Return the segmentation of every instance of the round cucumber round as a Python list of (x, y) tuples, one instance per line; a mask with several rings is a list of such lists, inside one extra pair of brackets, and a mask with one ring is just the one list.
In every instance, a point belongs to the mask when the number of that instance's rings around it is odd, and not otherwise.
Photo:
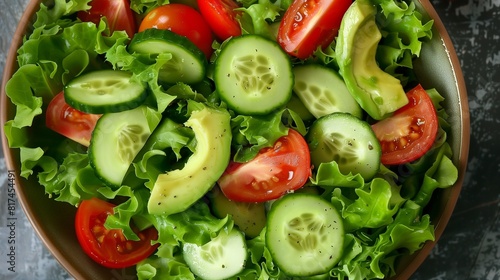
[(70, 81), (64, 88), (64, 97), (66, 102), (72, 107), (83, 112), (95, 114), (100, 114), (118, 112), (129, 110), (137, 107), (143, 103), (147, 96), (146, 84), (131, 79), (132, 73), (126, 71), (116, 70), (99, 70), (84, 74)]
[(359, 174), (366, 180), (370, 180), (378, 171), (380, 166), (381, 152), (380, 144), (369, 124), (348, 113), (334, 113), (322, 117), (316, 120), (312, 125), (306, 137), (310, 150), (312, 163), (316, 168), (322, 163), (335, 161), (338, 165), (340, 171), (344, 174)]
[(184, 259), (193, 273), (202, 279), (209, 280), (227, 279), (239, 273), (244, 269), (247, 258), (247, 249), (244, 236), (241, 232), (234, 228), (228, 232), (222, 230), (219, 235), (207, 243), (201, 246), (193, 243), (185, 243), (183, 247), (183, 253)]
[(223, 101), (227, 103), (228, 107), (240, 114), (251, 115), (264, 115), (285, 106), (291, 97), (293, 84), (293, 75), (291, 61), (277, 43), (257, 35), (243, 35), (229, 40), (223, 47), (215, 62), (214, 79), (218, 93)]
[(275, 262), (283, 272), (289, 276), (305, 277), (323, 274), (332, 269), (339, 261), (343, 252), (344, 232), (343, 221), (338, 211), (331, 203), (316, 195), (307, 193), (291, 193), (274, 202), (268, 215), (266, 238), (266, 244)]
[(169, 53), (173, 56), (160, 68), (158, 77), (159, 81), (172, 84), (180, 82), (191, 84), (200, 82), (205, 78), (207, 63), (206, 57), (198, 47), (188, 39), (169, 30), (151, 28), (138, 33), (134, 36), (129, 45), (129, 50), (139, 53), (154, 56), (163, 53)]

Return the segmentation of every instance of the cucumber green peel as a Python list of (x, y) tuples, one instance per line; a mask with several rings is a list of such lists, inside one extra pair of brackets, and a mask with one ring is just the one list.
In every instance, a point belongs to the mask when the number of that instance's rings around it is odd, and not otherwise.
[(295, 193), (286, 195), (273, 204), (268, 215), (266, 238), (266, 244), (274, 260), (287, 275), (294, 276), (312, 276), (326, 273), (334, 267), (342, 256), (344, 245), (344, 235), (343, 220), (336, 208), (329, 202), (316, 195), (308, 193)]
[(130, 51), (153, 57), (163, 54), (170, 54), (171, 58), (166, 61), (159, 70), (158, 78), (161, 82), (173, 84), (180, 82), (191, 84), (200, 82), (205, 78), (207, 63), (205, 56), (201, 50), (193, 43), (188, 39), (169, 30), (151, 28), (135, 34), (129, 45)]
[(256, 35), (244, 35), (229, 40), (222, 48), (221, 52), (215, 62), (214, 79), (217, 90), (222, 100), (226, 102), (229, 107), (240, 114), (249, 115), (265, 115), (286, 105), (292, 96), (293, 76), (291, 62), (287, 56), (277, 43)]
[(84, 74), (70, 81), (64, 88), (64, 96), (67, 103), (74, 108), (87, 113), (98, 114), (118, 112), (134, 109), (143, 103), (147, 96), (146, 84), (132, 79), (132, 73), (126, 71), (114, 70), (99, 70)]

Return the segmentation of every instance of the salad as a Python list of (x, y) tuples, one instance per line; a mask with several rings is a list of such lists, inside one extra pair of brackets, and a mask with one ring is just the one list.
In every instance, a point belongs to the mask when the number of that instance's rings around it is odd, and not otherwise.
[(424, 210), (436, 189), (451, 187), (459, 175), (451, 159), (452, 151), (446, 136), (450, 129), (440, 93), (433, 89), (423, 89), (413, 71), (413, 62), (420, 54), (421, 46), (433, 36), (432, 21), (425, 21), (411, 0), (342, 0), (326, 1), (218, 0), (178, 1), (158, 0), (58, 0), (41, 5), (31, 29), (18, 51), (19, 68), (5, 86), (7, 95), (16, 107), (16, 116), (3, 127), (10, 147), (20, 149), (21, 177), (35, 176), (50, 198), (76, 206), (75, 231), (84, 252), (97, 263), (110, 268), (136, 267), (138, 279), (383, 279), (395, 274), (398, 258), (419, 250), (426, 241), (434, 240), (434, 227)]

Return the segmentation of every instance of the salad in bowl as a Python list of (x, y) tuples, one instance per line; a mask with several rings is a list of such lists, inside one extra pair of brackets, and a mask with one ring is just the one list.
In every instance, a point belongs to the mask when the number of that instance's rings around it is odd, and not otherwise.
[[(118, 269), (130, 270), (138, 279), (378, 279), (410, 276), (440, 235), (458, 196), (467, 157), (468, 121), (465, 91), (457, 59), (448, 55), (454, 48), (442, 39), (447, 35), (430, 4), (406, 0), (340, 0), (328, 1), (216, 0), (180, 1), (156, 0), (57, 0), (36, 2), (24, 20), (23, 40), (18, 40), (4, 82), (2, 123), (8, 163), (18, 174), (17, 192), (35, 227), (56, 256), (75, 278), (107, 278)], [(405, 270), (408, 262), (417, 264)]]

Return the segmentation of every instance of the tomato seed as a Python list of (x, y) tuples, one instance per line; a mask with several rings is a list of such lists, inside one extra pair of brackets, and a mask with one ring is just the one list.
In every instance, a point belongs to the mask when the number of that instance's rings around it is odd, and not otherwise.
[(128, 251), (132, 251), (133, 247), (133, 246), (132, 242), (128, 241), (127, 243), (126, 241), (126, 248)]
[(408, 142), (407, 138), (403, 137), (401, 138), (400, 139), (400, 147), (405, 148), (408, 143)]
[(277, 150), (281, 148), (283, 144), (281, 141), (277, 141), (274, 146), (274, 149)]
[(100, 235), (95, 239), (99, 242), (98, 243), (102, 244), (104, 240), (105, 236), (104, 235)]
[(104, 229), (102, 226), (96, 225), (92, 228), (92, 231), (94, 234), (95, 235), (99, 233), (101, 233), (105, 230)]
[(413, 140), (418, 140), (416, 139), (420, 138), (420, 134), (415, 132), (413, 134), (412, 132), (409, 136), (410, 139)]

